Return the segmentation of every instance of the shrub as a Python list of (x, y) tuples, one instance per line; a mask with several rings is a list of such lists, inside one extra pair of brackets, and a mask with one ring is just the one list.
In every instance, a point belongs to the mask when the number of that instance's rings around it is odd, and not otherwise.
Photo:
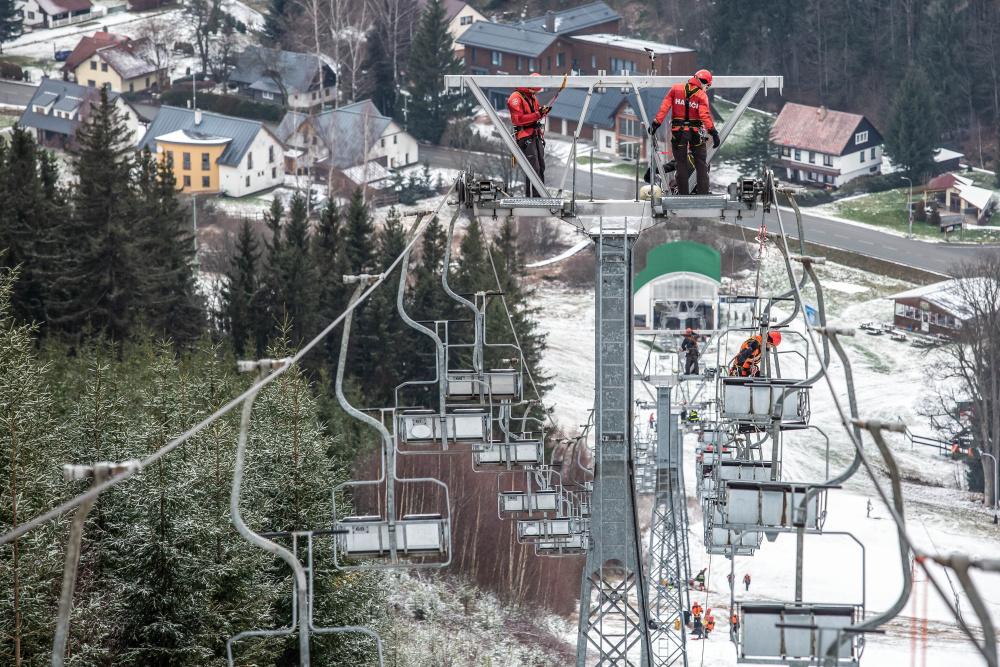
[(24, 74), (21, 67), (15, 63), (14, 63), (4, 61), (0, 63), (0, 77), (8, 79), (20, 80), (24, 79)]
[[(219, 114), (271, 122), (280, 122), (284, 112), (285, 108), (277, 105), (260, 103), (234, 95), (220, 95), (212, 93), (199, 93), (198, 98), (199, 108)], [(187, 107), (188, 101), (192, 99), (192, 91), (180, 89), (171, 89), (163, 92), (161, 98), (163, 104), (180, 107)]]

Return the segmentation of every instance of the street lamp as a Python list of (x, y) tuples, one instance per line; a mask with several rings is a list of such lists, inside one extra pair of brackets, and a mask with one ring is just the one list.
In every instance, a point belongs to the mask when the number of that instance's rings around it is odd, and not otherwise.
[(914, 217), (912, 207), (912, 182), (910, 178), (903, 176), (902, 178), (908, 181), (909, 185), (908, 204), (907, 211), (908, 209), (909, 223), (909, 233), (908, 238), (912, 238), (912, 228)]
[(1000, 495), (1000, 478), (998, 478), (998, 461), (996, 457), (983, 451), (982, 449), (977, 447), (976, 449), (980, 456), (988, 457), (992, 459), (994, 464), (994, 480), (995, 484), (994, 503), (994, 508), (995, 512), (994, 517), (994, 524), (998, 523), (998, 507), (1000, 507), (1000, 498), (997, 497)]

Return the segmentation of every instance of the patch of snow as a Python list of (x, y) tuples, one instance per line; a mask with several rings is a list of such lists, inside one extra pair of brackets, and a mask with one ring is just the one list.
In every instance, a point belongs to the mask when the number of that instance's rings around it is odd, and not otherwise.
[(870, 288), (862, 285), (837, 281), (822, 280), (821, 283), (824, 288), (832, 289), (841, 292), (849, 294), (856, 294), (870, 291)]

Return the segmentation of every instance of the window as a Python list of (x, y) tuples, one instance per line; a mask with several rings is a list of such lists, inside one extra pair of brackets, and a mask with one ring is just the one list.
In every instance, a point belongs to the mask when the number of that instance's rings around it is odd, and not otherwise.
[(551, 56), (547, 56), (546, 59), (546, 67), (547, 71), (551, 71)]
[(865, 162), (865, 151), (861, 151), (859, 155), (860, 157), (860, 162), (863, 163)]
[(533, 58), (529, 58), (528, 61), (528, 71), (530, 72), (534, 72), (535, 70), (535, 59)]
[(102, 62), (101, 65), (101, 71), (103, 72), (107, 72), (108, 70), (108, 66), (106, 62)]
[(35, 17), (35, 13), (31, 11), (28, 11), (27, 13), (27, 17), (29, 20), (33, 20)]
[(606, 136), (605, 139), (605, 145), (608, 149), (612, 147), (612, 139), (610, 136)]
[(274, 162), (274, 146), (270, 146), (268, 150), (269, 159), (268, 160), (269, 164)]
[(561, 68), (565, 66), (565, 53), (558, 53), (556, 57), (556, 64), (557, 68)]
[(801, 154), (801, 150), (797, 149), (794, 152), (794, 158), (797, 162), (802, 160)]
[(393, 143), (395, 146), (398, 142), (398, 135), (393, 135)]
[(191, 154), (188, 152), (183, 152), (183, 169), (187, 170), (191, 170)]
[(626, 118), (619, 118), (619, 134), (628, 137), (640, 137), (640, 121)]
[(476, 62), (477, 54), (477, 49), (473, 46), (471, 49), (471, 62)]
[(489, 75), (491, 71), (487, 68), (475, 67), (470, 67), (470, 71), (472, 75)]
[(313, 136), (311, 140), (312, 141), (312, 145), (315, 146), (317, 145), (317, 137), (315, 136)]
[(492, 51), (492, 65), (497, 67), (502, 66), (502, 53), (497, 51)]
[(781, 155), (784, 157), (790, 157), (791, 155), (791, 149), (788, 147), (782, 147), (781, 150)]
[(874, 147), (870, 149), (870, 159), (874, 160), (876, 156), (876, 150)]
[(96, 71), (97, 69), (97, 64), (96, 60), (92, 60), (91, 62), (90, 60), (90, 69)]
[(597, 64), (596, 60), (597, 60), (596, 54), (592, 54), (591, 57), (591, 65), (590, 65), (592, 69), (596, 69), (597, 68)]
[(208, 171), (210, 168), (210, 153), (201, 153), (201, 171)]
[(610, 73), (613, 75), (618, 75), (621, 71), (636, 72), (636, 65), (634, 61), (629, 61), (622, 59), (612, 57), (610, 60)]
[(202, 179), (202, 187), (205, 188), (210, 188), (211, 185), (210, 180), (210, 176), (203, 176)]
[(191, 179), (190, 175), (184, 175), (183, 178), (183, 187), (190, 187), (191, 185)]
[(249, 169), (253, 169), (253, 159), (252, 152), (248, 152), (247, 157), (247, 168)]
[(405, 153), (404, 160), (405, 160), (405, 164), (409, 164), (409, 154), (407, 153)]
[(811, 151), (810, 150), (808, 158), (808, 162), (811, 164), (815, 164), (816, 158), (816, 153)]
[(855, 135), (855, 143), (860, 144), (865, 143), (868, 139), (868, 131), (863, 131), (865, 132), (860, 132)]
[(92, 87), (96, 87), (96, 84), (94, 80), (88, 80), (88, 86), (94, 88)]
[(174, 162), (174, 158), (173, 151), (166, 151), (167, 159), (168, 164), (172, 166)]
[(316, 92), (312, 92), (311, 95), (311, 100), (316, 100)]
[(516, 70), (521, 72), (522, 68), (522, 57), (517, 55), (516, 60)]
[(380, 148), (384, 148), (385, 146), (385, 140), (386, 139), (382, 138), (380, 140)]
[(134, 92), (134, 82), (130, 82), (129, 85), (129, 92)]
[(823, 157), (823, 165), (826, 166), (832, 167), (833, 165), (833, 156), (824, 154)]
[(464, 17), (460, 17), (460, 25), (471, 25), (473, 22), (473, 17), (471, 16), (462, 16)]
[(271, 173), (271, 175), (272, 179), (278, 178), (277, 177), (277, 172), (276, 168), (272, 168)]

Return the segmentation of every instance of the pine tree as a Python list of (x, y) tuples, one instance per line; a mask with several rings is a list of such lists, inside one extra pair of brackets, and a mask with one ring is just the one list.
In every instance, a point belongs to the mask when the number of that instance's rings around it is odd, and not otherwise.
[(757, 115), (752, 123), (745, 142), (745, 148), (740, 154), (739, 164), (743, 174), (747, 176), (757, 176), (763, 173), (764, 168), (772, 168), (775, 151), (775, 145), (770, 138), (773, 120), (765, 115)]
[(921, 180), (934, 172), (934, 150), (938, 147), (940, 139), (936, 109), (930, 83), (925, 73), (917, 67), (911, 67), (900, 85), (890, 115), (885, 136), (885, 149), (895, 166), (902, 168), (906, 174), (915, 180)]
[(347, 211), (343, 234), (344, 244), (344, 271), (349, 274), (357, 274), (373, 270), (375, 265), (374, 226), (370, 210), (364, 198), (362, 189), (360, 187), (355, 190)]
[(15, 39), (23, 34), (23, 19), (18, 9), (16, 0), (0, 0), (0, 54), (2, 54), (2, 45)]
[(462, 73), (462, 65), (454, 54), (452, 38), (448, 30), (448, 19), (442, 0), (430, 0), (426, 5), (414, 38), (407, 72), (410, 82), (409, 130), (416, 138), (438, 143), (447, 126), (448, 121), (458, 115), (462, 104), (461, 96), (453, 92), (445, 92), (443, 76)]
[[(318, 328), (323, 329), (341, 313), (345, 304), (345, 293), (342, 277), (344, 273), (344, 250), (341, 212), (335, 201), (331, 200), (321, 209), (316, 230), (312, 238), (311, 251), (317, 275), (317, 308)], [(336, 336), (327, 336), (323, 343), (326, 354), (325, 363), (329, 366), (335, 365), (339, 352), (339, 344)]]
[(131, 133), (127, 128), (121, 115), (109, 100), (106, 88), (101, 87), (99, 105), (92, 106), (90, 119), (78, 129), (79, 150), (73, 167), (78, 180), (73, 194), (74, 212), (71, 241), (81, 247), (79, 264), (72, 278), (73, 284), (67, 311), (54, 321), (71, 334), (77, 334), (88, 322), (95, 332), (114, 340), (123, 340), (131, 332), (142, 280), (142, 259), (130, 218), (133, 202)]
[(222, 308), (221, 317), (223, 329), (228, 333), (231, 342), (238, 356), (258, 356), (263, 353), (267, 341), (263, 319), (265, 315), (262, 300), (263, 296), (258, 276), (261, 254), (257, 235), (248, 219), (244, 219), (237, 236), (234, 254), (222, 291)]
[(297, 194), (291, 198), (288, 220), (282, 224), (283, 209), (277, 199), (266, 219), (272, 235), (265, 267), (263, 285), (269, 300), (268, 308), (271, 320), (269, 330), (289, 316), (301, 334), (297, 337), (311, 335), (317, 306), (317, 277), (309, 240), (306, 201), (303, 195)]

